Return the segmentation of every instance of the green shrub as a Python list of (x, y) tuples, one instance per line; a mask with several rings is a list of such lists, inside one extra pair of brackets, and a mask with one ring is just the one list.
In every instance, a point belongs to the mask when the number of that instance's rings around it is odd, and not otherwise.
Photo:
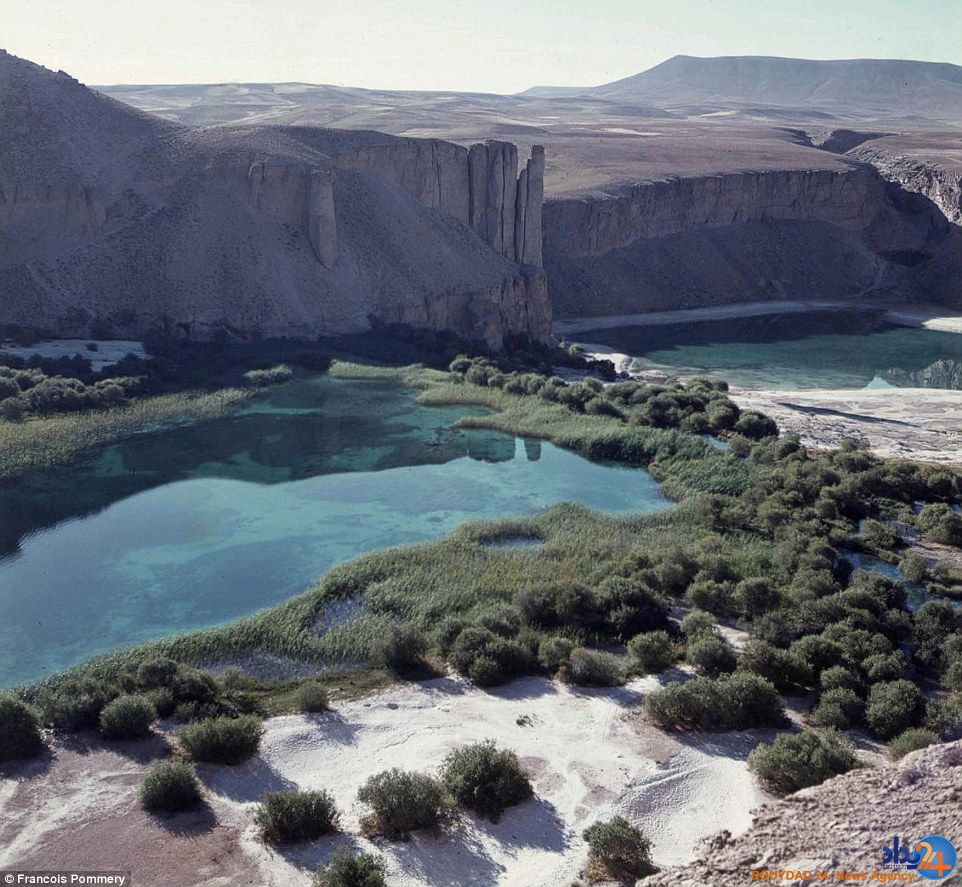
[(150, 727), (157, 717), (157, 711), (149, 699), (141, 695), (125, 695), (117, 698), (107, 704), (101, 712), (99, 721), (101, 734), (108, 739), (125, 740), (145, 738), (150, 734)]
[(652, 722), (665, 729), (718, 731), (765, 726), (782, 726), (787, 721), (781, 701), (773, 685), (757, 675), (745, 672), (736, 673), (718, 678), (701, 677), (678, 684), (673, 684), (647, 696), (645, 700), (645, 711)]
[(54, 690), (43, 693), (40, 699), (40, 706), (44, 720), (53, 726), (68, 731), (77, 731), (98, 728), (101, 711), (116, 693), (104, 683), (91, 678), (86, 678), (61, 684)]
[(299, 711), (307, 713), (315, 713), (324, 711), (329, 708), (329, 703), (327, 691), (324, 685), (319, 680), (306, 680), (299, 685), (295, 693), (295, 703)]
[(701, 673), (714, 677), (734, 671), (737, 665), (737, 656), (732, 646), (719, 635), (714, 633), (703, 633), (689, 643), (686, 653), (686, 660)]
[(911, 752), (925, 748), (938, 742), (939, 738), (937, 734), (929, 730), (921, 728), (910, 728), (891, 740), (888, 747), (890, 759), (898, 760)]
[(739, 653), (739, 667), (757, 674), (769, 681), (782, 693), (808, 686), (812, 678), (809, 666), (789, 651), (774, 646), (764, 640), (751, 639)]
[(468, 626), (458, 637), (452, 646), (449, 660), (456, 670), (466, 675), (479, 686), (491, 686), (502, 683), (518, 675), (536, 671), (536, 659), (529, 650), (516, 640), (507, 639), (479, 626)]
[(403, 836), (416, 829), (436, 827), (445, 821), (449, 813), (442, 787), (438, 780), (424, 774), (405, 772), (396, 768), (373, 776), (358, 790), (358, 799), (373, 811), (361, 822), (366, 834), (393, 837)]
[(256, 754), (259, 748), (263, 727), (261, 720), (252, 714), (236, 718), (220, 717), (203, 720), (177, 728), (176, 735), (184, 749), (197, 761), (234, 765), (244, 762)]
[(853, 690), (845, 687), (838, 687), (823, 692), (816, 706), (810, 716), (811, 723), (818, 727), (828, 727), (840, 729), (846, 729), (862, 722), (864, 715), (864, 703)]
[(586, 874), (594, 880), (621, 880), (643, 878), (657, 871), (650, 858), (651, 843), (638, 829), (630, 824), (624, 817), (617, 816), (609, 820), (595, 823), (582, 833), (589, 846), (589, 854)]
[(690, 641), (703, 633), (715, 631), (716, 620), (710, 613), (696, 609), (687, 614), (681, 621), (681, 630), (686, 639)]
[(403, 673), (421, 665), (428, 648), (427, 638), (416, 626), (406, 623), (397, 623), (389, 626), (372, 644), (371, 653), (374, 660), (392, 671)]
[(466, 623), (462, 619), (449, 616), (442, 620), (435, 633), (436, 642), (442, 655), (447, 657), (450, 653), (454, 643), (466, 627)]
[(923, 557), (915, 553), (911, 553), (900, 562), (899, 567), (907, 582), (920, 585), (925, 583), (929, 578), (929, 568), (928, 561)]
[(310, 841), (336, 830), (338, 814), (333, 798), (325, 791), (283, 791), (267, 793), (254, 818), (261, 829), (263, 837), (270, 843), (281, 843)]
[(881, 739), (891, 739), (916, 724), (924, 710), (922, 693), (912, 681), (903, 680), (875, 684), (871, 689), (865, 715), (867, 725), (875, 736)]
[(876, 654), (868, 657), (862, 663), (862, 667), (865, 671), (867, 680), (869, 684), (894, 681), (903, 678), (906, 670), (905, 661), (900, 653), (894, 652), (889, 654)]
[(202, 704), (213, 702), (217, 697), (219, 690), (216, 680), (209, 672), (187, 666), (180, 665), (171, 683), (170, 688), (177, 702), (194, 702)]
[(637, 635), (628, 642), (628, 652), (637, 667), (645, 674), (657, 674), (668, 668), (675, 659), (675, 649), (671, 638), (666, 631), (654, 631)]
[(510, 751), (496, 749), (492, 741), (470, 745), (453, 751), (445, 759), (441, 775), (442, 783), (456, 804), (496, 822), (506, 808), (521, 803), (533, 795), (532, 787), (515, 754)]
[(859, 692), (862, 688), (862, 682), (852, 671), (842, 666), (833, 666), (824, 670), (820, 675), (819, 682), (820, 687), (824, 690), (830, 690), (839, 688), (843, 688)]
[(517, 636), (520, 630), (523, 620), (522, 612), (517, 608), (508, 604), (501, 604), (490, 608), (478, 615), (475, 620), (475, 624), (492, 632), (497, 635), (510, 638)]
[(538, 656), (539, 665), (547, 672), (553, 675), (566, 665), (575, 646), (574, 642), (563, 636), (552, 636), (547, 638), (539, 645)]
[(193, 806), (201, 800), (201, 790), (193, 768), (189, 763), (167, 759), (153, 762), (139, 787), (139, 795), (142, 806), (147, 810), (175, 812)]
[(806, 731), (798, 734), (782, 734), (770, 745), (760, 744), (748, 757), (749, 768), (771, 787), (780, 792), (788, 793), (819, 784), (829, 778), (848, 771), (860, 765), (852, 749), (841, 740), (836, 733), (829, 731), (820, 734), (813, 731)]
[(708, 579), (702, 579), (691, 584), (686, 591), (685, 596), (688, 602), (699, 610), (722, 616), (731, 612), (734, 604), (732, 586), (727, 582), (720, 582)]
[(140, 662), (136, 672), (136, 680), (139, 686), (147, 690), (171, 687), (180, 667), (176, 661), (168, 657), (152, 656)]
[(575, 648), (572, 652), (566, 665), (562, 666), (561, 677), (567, 682), (584, 685), (603, 686), (614, 686), (622, 682), (622, 673), (617, 659), (609, 654), (602, 652), (588, 650), (584, 648)]
[(36, 713), (26, 704), (12, 695), (2, 694), (0, 698), (0, 762), (20, 758), (32, 756), (39, 753), (43, 746)]
[(372, 854), (353, 855), (347, 848), (342, 846), (335, 850), (327, 867), (318, 870), (313, 887), (386, 887), (386, 882), (384, 877), (385, 865), (382, 857)]
[(769, 578), (759, 577), (742, 580), (736, 585), (733, 597), (735, 606), (743, 613), (750, 617), (754, 617), (770, 610), (777, 606), (779, 602), (779, 593), (773, 582)]

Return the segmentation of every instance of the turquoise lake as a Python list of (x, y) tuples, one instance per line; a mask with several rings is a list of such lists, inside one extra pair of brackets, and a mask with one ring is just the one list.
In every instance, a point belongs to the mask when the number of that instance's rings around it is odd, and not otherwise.
[(645, 471), (592, 461), (547, 443), (452, 426), (471, 409), (419, 407), (411, 392), (394, 383), (338, 381), (320, 377), (283, 385), (231, 417), (145, 434), (97, 452), (72, 465), (26, 476), (0, 487), (0, 687), (38, 679), (98, 654), (174, 633), (219, 624), (247, 615), (309, 588), (330, 566), (373, 549), (437, 538), (469, 520), (528, 514), (561, 501), (578, 502), (609, 513), (644, 512), (670, 506)]
[(585, 331), (573, 337), (579, 342), (603, 344), (634, 357), (636, 368), (718, 377), (743, 388), (824, 388), (907, 387), (962, 388), (962, 335), (922, 329), (899, 327), (884, 322), (876, 313), (859, 311), (820, 311), (802, 314), (763, 315), (749, 318)]

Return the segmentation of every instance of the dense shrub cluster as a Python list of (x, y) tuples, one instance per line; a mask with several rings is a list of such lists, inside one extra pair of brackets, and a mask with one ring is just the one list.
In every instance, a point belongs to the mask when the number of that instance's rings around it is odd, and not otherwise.
[(677, 428), (696, 433), (715, 433), (735, 431), (746, 437), (759, 439), (777, 434), (777, 428), (771, 420), (754, 411), (742, 411), (727, 396), (727, 384), (699, 378), (686, 384), (666, 386), (633, 381), (621, 382), (605, 387), (596, 379), (590, 377), (582, 381), (569, 383), (556, 376), (548, 378), (534, 374), (505, 373), (495, 364), (484, 358), (469, 358), (462, 356), (451, 362), (450, 370), (460, 375), (470, 384), (499, 388), (511, 394), (537, 396), (545, 400), (561, 404), (576, 412), (609, 417), (634, 425), (662, 428)]
[(456, 804), (496, 822), (506, 808), (527, 800), (533, 793), (531, 785), (515, 753), (505, 750), (498, 750), (491, 741), (463, 747), (450, 753), (445, 760), (441, 775), (442, 784)]
[(851, 747), (844, 743), (835, 732), (829, 731), (820, 732), (807, 731), (796, 734), (782, 734), (770, 745), (759, 745), (748, 757), (749, 768), (774, 790), (787, 793), (818, 784), (831, 777), (848, 771), (860, 765)]
[(583, 836), (589, 847), (589, 856), (585, 874), (593, 880), (616, 880), (621, 881), (646, 877), (657, 870), (651, 860), (651, 842), (623, 817), (617, 816), (609, 820), (595, 823), (584, 831)]
[(645, 710), (651, 721), (664, 729), (721, 731), (767, 726), (782, 726), (788, 722), (782, 704), (774, 685), (755, 674), (738, 671), (732, 674), (717, 678), (701, 677), (682, 683), (672, 684), (646, 697)]
[(898, 760), (911, 752), (922, 749), (938, 742), (939, 738), (935, 732), (922, 728), (910, 728), (892, 740), (888, 745), (889, 755), (892, 760)]
[(252, 757), (258, 751), (263, 730), (262, 720), (252, 714), (234, 718), (226, 716), (207, 719), (185, 725), (177, 729), (176, 735), (181, 745), (194, 760), (230, 765), (240, 764)]
[(186, 809), (199, 803), (201, 799), (200, 785), (193, 768), (189, 763), (167, 759), (153, 762), (139, 787), (139, 795), (142, 806), (146, 809), (152, 811), (174, 812)]
[(337, 829), (338, 812), (332, 796), (324, 791), (278, 791), (267, 793), (255, 815), (255, 819), (265, 840), (271, 843), (282, 843), (310, 841)]
[(673, 662), (676, 656), (675, 645), (667, 631), (659, 630), (644, 633), (637, 635), (628, 642), (627, 647), (629, 655), (638, 669), (644, 674), (657, 674), (668, 668)]
[(373, 660), (396, 673), (403, 673), (422, 665), (429, 646), (428, 638), (416, 626), (406, 623), (394, 623), (382, 631), (372, 645), (371, 651)]
[(0, 365), (0, 418), (16, 420), (26, 415), (47, 415), (63, 412), (73, 412), (89, 409), (101, 409), (126, 403), (129, 395), (137, 389), (142, 381), (136, 377), (115, 377), (101, 380), (88, 384), (77, 378), (58, 376), (49, 376), (39, 369), (14, 369)]
[(36, 713), (20, 699), (8, 694), (1, 694), (0, 699), (0, 762), (34, 755), (40, 752), (43, 746)]

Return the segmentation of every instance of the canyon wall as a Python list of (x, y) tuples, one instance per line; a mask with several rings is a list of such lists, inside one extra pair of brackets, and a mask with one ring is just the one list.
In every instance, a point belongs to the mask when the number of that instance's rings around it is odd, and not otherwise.
[(841, 169), (757, 171), (678, 178), (617, 187), (598, 194), (563, 196), (546, 201), (544, 251), (556, 317), (623, 313), (780, 298), (839, 298), (871, 293), (876, 297), (913, 296), (920, 265), (952, 233), (945, 217), (923, 200), (915, 200), (868, 165), (852, 163)]
[(541, 260), (543, 149), (535, 149), (519, 179), (516, 146), (492, 141), (469, 148), (435, 139), (407, 139), (373, 132), (335, 131), (296, 127), (176, 127), (93, 92), (71, 78), (0, 52), (0, 255), (0, 323), (65, 336), (87, 336), (95, 326), (102, 334), (133, 338), (158, 329), (189, 337), (321, 336), (363, 332), (374, 324), (398, 322), (453, 332), (497, 349), (508, 335), (544, 340), (550, 335), (550, 308)]

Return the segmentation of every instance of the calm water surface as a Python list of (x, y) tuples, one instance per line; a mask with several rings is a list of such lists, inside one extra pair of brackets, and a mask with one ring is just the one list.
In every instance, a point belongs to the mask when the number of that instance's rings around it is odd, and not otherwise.
[(703, 374), (726, 379), (733, 385), (756, 388), (820, 388), (909, 387), (962, 388), (962, 334), (892, 326), (863, 311), (834, 311), (766, 316), (708, 322), (589, 331), (578, 334), (578, 341), (608, 345), (635, 358), (638, 368), (666, 370), (686, 374)]
[(660, 509), (669, 505), (645, 471), (590, 461), (547, 444), (492, 432), (454, 429), (452, 424), (469, 409), (420, 407), (410, 392), (392, 383), (337, 381), (322, 377), (281, 387), (235, 416), (142, 436), (105, 449), (71, 466), (29, 476), (0, 488), (0, 687), (37, 679), (102, 652), (182, 631), (222, 623), (251, 613), (306, 589), (330, 566), (372, 549), (436, 538), (468, 520), (529, 513), (564, 500), (612, 513)]

